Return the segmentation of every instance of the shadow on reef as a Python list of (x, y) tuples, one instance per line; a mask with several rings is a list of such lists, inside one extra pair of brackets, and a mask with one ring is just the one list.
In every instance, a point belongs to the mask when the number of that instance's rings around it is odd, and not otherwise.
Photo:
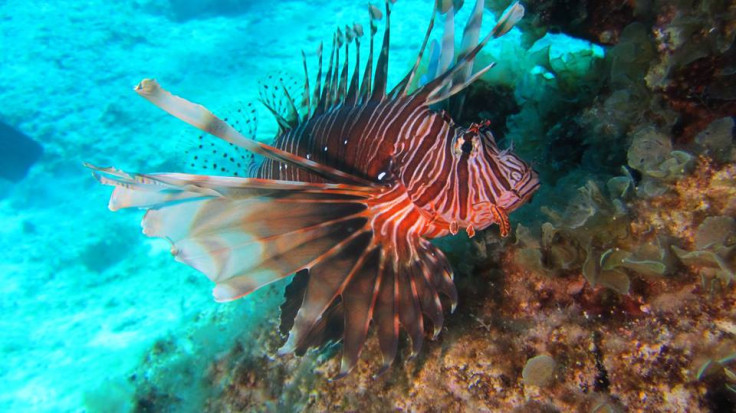
[[(437, 341), (427, 341), (420, 357), (407, 361), (408, 345), (402, 345), (397, 366), (376, 379), (370, 365), (361, 362), (349, 376), (337, 381), (328, 380), (339, 370), (339, 343), (298, 357), (263, 358), (242, 343), (198, 363), (205, 367), (186, 376), (204, 393), (198, 401), (207, 411), (306, 409), (310, 410), (413, 411), (732, 411), (736, 405), (736, 290), (736, 157), (733, 116), (736, 112), (735, 8), (726, 1), (531, 1), (526, 2), (529, 15), (521, 22), (524, 49), (477, 57), (479, 61), (498, 60), (500, 64), (466, 93), (461, 123), (491, 118), (494, 132), (534, 165), (545, 183), (533, 202), (513, 214), (514, 236), (502, 240), (495, 229), (481, 231), (472, 239), (438, 240), (455, 267), (460, 304)], [(158, 411), (179, 404), (168, 396), (185, 393), (186, 387), (160, 379), (160, 371), (176, 371), (176, 366), (153, 353), (147, 374), (138, 376), (139, 411), (146, 411), (150, 399)], [(275, 350), (282, 339), (266, 326), (246, 342)], [(380, 354), (375, 338), (368, 341), (363, 358), (378, 358)], [(498, 13), (508, 2), (486, 1), (487, 7)], [(566, 33), (604, 46), (578, 41), (555, 33)]]

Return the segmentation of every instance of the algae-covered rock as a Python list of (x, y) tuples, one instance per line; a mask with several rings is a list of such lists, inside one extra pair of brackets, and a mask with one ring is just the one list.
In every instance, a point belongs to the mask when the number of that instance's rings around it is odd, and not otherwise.
[[(681, 178), (690, 172), (694, 163), (694, 156), (682, 150), (674, 150), (670, 138), (666, 135), (652, 126), (647, 126), (633, 133), (633, 141), (627, 153), (628, 165), (642, 174), (641, 182), (636, 187), (637, 193), (645, 197), (659, 196), (668, 190), (668, 184)], [(625, 192), (628, 188), (621, 182), (614, 181), (615, 189)]]
[(687, 251), (672, 245), (673, 250), (682, 263), (688, 266), (693, 267), (700, 273), (705, 288), (712, 290), (718, 286), (715, 282), (719, 282), (727, 286), (731, 284), (736, 276), (736, 267), (733, 258), (728, 258), (733, 255), (734, 247), (722, 248), (717, 252), (706, 250)]
[(713, 216), (705, 219), (697, 228), (694, 238), (694, 250), (688, 251), (673, 245), (672, 250), (683, 264), (696, 269), (700, 274), (706, 287), (712, 289), (716, 287), (716, 283), (727, 285), (731, 284), (736, 277), (736, 219), (726, 216)]
[(707, 155), (720, 162), (736, 161), (736, 150), (734, 146), (734, 132), (736, 125), (732, 116), (716, 119), (695, 137), (695, 142), (703, 151)]
[(665, 181), (676, 179), (685, 175), (688, 171), (693, 160), (693, 156), (684, 151), (674, 150), (669, 137), (651, 127), (635, 132), (633, 141), (627, 153), (628, 165), (633, 168), (641, 172), (646, 177), (656, 178), (656, 180)]
[[(537, 38), (549, 32), (560, 33), (602, 44), (610, 45), (618, 42), (622, 28), (633, 20), (637, 9), (641, 9), (637, 2), (623, 2), (609, 0), (580, 2), (572, 1), (546, 0), (534, 0), (523, 2), (527, 10), (526, 17), (519, 25), (527, 36)], [(498, 13), (508, 6), (509, 0), (486, 0), (486, 6)]]
[(728, 246), (736, 244), (736, 219), (726, 216), (713, 216), (706, 218), (698, 228), (695, 235), (695, 245), (696, 249), (704, 249), (719, 245)]
[(637, 170), (643, 172), (657, 169), (660, 164), (665, 161), (672, 150), (672, 146), (669, 137), (658, 131), (652, 127), (648, 127), (635, 133), (633, 141), (628, 151), (627, 155), (628, 165)]
[(631, 281), (628, 275), (624, 271), (613, 269), (615, 270), (601, 271), (597, 276), (596, 282), (600, 285), (606, 287), (619, 293), (620, 294), (628, 294), (630, 290)]
[(611, 84), (615, 86), (628, 86), (634, 84), (642, 83), (645, 75), (655, 55), (656, 50), (645, 25), (638, 22), (634, 22), (624, 28), (621, 34), (620, 40), (616, 46), (612, 48), (610, 52), (611, 66)]
[(618, 176), (610, 179), (609, 180), (606, 185), (607, 189), (612, 196), (616, 198), (625, 198), (629, 194), (631, 190), (635, 185), (634, 181), (632, 180), (630, 176)]
[(724, 389), (734, 395), (736, 395), (736, 352), (733, 352), (735, 348), (730, 348), (731, 353), (722, 358), (710, 358), (703, 362), (697, 370), (695, 377), (697, 381), (706, 382), (710, 382), (712, 387), (718, 388), (721, 384)]

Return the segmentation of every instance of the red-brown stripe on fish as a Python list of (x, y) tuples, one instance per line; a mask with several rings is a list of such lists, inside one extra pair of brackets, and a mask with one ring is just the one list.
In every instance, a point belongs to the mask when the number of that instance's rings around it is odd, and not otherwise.
[[(267, 95), (262, 99), (282, 129), (271, 146), (245, 136), (205, 108), (165, 91), (154, 80), (143, 80), (135, 91), (172, 115), (231, 144), (266, 158), (251, 178), (170, 173), (136, 174), (88, 165), (101, 183), (114, 186), (110, 209), (137, 207), (149, 210), (143, 220), (144, 234), (170, 240), (174, 257), (204, 273), (216, 284), (213, 293), (217, 301), (235, 300), (277, 280), (299, 273), (289, 288), (282, 316), (282, 328), (290, 332), (280, 353), (301, 352), (335, 338), (343, 340), (341, 375), (347, 374), (357, 363), (370, 325), (375, 327), (383, 356), (382, 371), (390, 366), (396, 355), (401, 327), (410, 336), (412, 356), (420, 350), (426, 333), (437, 336), (443, 324), (443, 307), (440, 294), (447, 296), (453, 310), (458, 300), (451, 269), (443, 253), (427, 240), (465, 230), (469, 234), (497, 223), (503, 236), (509, 232), (508, 213), (522, 205), (540, 185), (533, 169), (509, 150), (499, 151), (487, 122), (464, 127), (455, 124), (447, 112), (435, 108), (467, 87), (493, 65), (472, 74), (473, 59), (489, 40), (504, 34), (523, 16), (523, 7), (514, 2), (491, 32), (478, 42), (483, 0), (477, 0), (465, 30), (461, 49), (454, 65), (454, 32), (445, 32), (440, 53), (430, 53), (430, 70), (421, 77), (425, 83), (415, 88), (419, 65), (433, 28), (435, 15), (441, 14), (450, 28), (457, 3), (439, 0), (413, 69), (390, 92), (386, 92), (391, 2), (385, 1), (386, 26), (375, 73), (370, 72), (373, 65), (373, 39), (383, 12), (370, 5), (370, 47), (365, 69), (361, 70), (358, 52), (363, 29), (357, 24), (335, 34), (328, 66), (323, 80), (321, 46), (315, 89), (310, 91), (306, 60), (304, 96), (298, 103), (284, 85), (276, 85), (284, 94), (285, 105), (276, 105)], [(350, 77), (349, 48), (355, 42), (356, 61)]]

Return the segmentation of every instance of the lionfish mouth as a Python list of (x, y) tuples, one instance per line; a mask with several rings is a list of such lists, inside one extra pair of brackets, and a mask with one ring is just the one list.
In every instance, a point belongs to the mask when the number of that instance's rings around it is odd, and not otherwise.
[(536, 192), (539, 188), (541, 184), (538, 177), (538, 173), (532, 169), (531, 174), (531, 178), (517, 189), (517, 192), (521, 201), (520, 204), (526, 203), (527, 201), (531, 201), (531, 199)]
[(531, 200), (531, 199), (539, 188), (541, 184), (538, 179), (534, 179), (534, 183), (529, 183), (517, 191), (520, 195), (521, 205)]

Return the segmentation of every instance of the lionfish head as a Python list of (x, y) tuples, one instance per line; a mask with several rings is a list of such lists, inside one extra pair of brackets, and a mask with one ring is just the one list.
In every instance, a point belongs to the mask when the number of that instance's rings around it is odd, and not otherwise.
[(529, 200), (540, 185), (538, 175), (530, 165), (513, 152), (512, 147), (500, 151), (492, 134), (488, 129), (489, 121), (479, 124), (474, 124), (466, 129), (458, 129), (453, 139), (452, 146), (453, 156), (459, 167), (465, 166), (466, 174), (459, 174), (459, 179), (465, 179), (468, 192), (467, 210), (460, 213), (466, 217), (467, 225), (479, 228), (485, 228), (496, 222), (502, 226), (502, 233), (506, 232), (503, 224), (507, 224), (506, 214), (516, 209)]

